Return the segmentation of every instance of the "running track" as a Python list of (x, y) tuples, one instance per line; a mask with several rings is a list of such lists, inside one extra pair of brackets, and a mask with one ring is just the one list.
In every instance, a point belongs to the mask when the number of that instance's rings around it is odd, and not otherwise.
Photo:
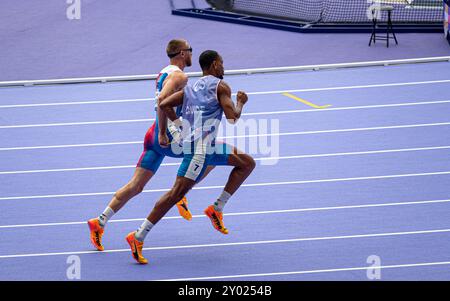
[[(115, 190), (127, 182), (141, 153), (143, 136), (154, 118), (153, 106), (154, 82), (148, 81), (4, 88), (0, 90), (0, 280), (66, 280), (67, 256), (76, 255), (81, 258), (81, 280), (159, 280), (163, 279), (242, 280), (367, 280), (368, 256), (375, 255), (381, 259), (381, 280), (450, 280), (450, 63), (430, 63), (398, 66), (232, 76), (225, 78), (234, 90), (247, 91), (250, 97), (243, 119), (278, 121), (280, 130), (265, 137), (279, 143), (279, 152), (254, 155), (258, 163), (254, 172), (226, 206), (224, 220), (231, 233), (225, 236), (215, 231), (202, 213), (221, 191), (230, 169), (218, 167), (188, 197), (194, 217), (191, 223), (179, 218), (175, 208), (147, 236), (144, 254), (149, 260), (148, 266), (135, 265), (124, 238), (127, 233), (137, 228), (161, 195), (172, 185), (180, 161), (168, 158), (143, 192), (119, 212), (107, 226), (104, 241), (107, 251), (100, 253), (92, 250), (86, 220), (99, 214), (107, 204)], [(331, 105), (324, 109), (316, 109), (281, 94), (286, 92), (317, 105)], [(279, 161), (274, 165), (263, 164), (269, 156)]]

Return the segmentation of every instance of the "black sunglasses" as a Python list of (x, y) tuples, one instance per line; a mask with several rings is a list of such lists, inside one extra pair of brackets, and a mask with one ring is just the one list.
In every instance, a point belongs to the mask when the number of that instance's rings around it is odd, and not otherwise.
[(168, 57), (171, 58), (172, 58), (178, 55), (183, 51), (188, 51), (192, 53), (193, 50), (191, 46), (190, 48), (184, 49), (182, 49), (178, 52), (172, 54), (168, 54)]

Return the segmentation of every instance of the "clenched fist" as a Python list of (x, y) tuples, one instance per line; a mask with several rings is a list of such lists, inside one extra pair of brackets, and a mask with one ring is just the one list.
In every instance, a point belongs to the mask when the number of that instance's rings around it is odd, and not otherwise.
[(170, 144), (169, 139), (166, 133), (159, 133), (158, 137), (159, 143), (162, 148), (165, 148), (169, 147)]
[(244, 104), (248, 101), (248, 97), (246, 93), (242, 91), (238, 91), (237, 94), (237, 102)]

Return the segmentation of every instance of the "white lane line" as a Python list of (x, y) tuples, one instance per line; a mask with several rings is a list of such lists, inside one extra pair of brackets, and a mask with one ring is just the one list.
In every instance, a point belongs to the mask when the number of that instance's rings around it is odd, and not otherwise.
[[(416, 102), (406, 103), (389, 104), (377, 105), (357, 106), (347, 107), (339, 107), (329, 108), (318, 110), (305, 109), (301, 110), (268, 111), (264, 112), (259, 112), (243, 113), (242, 116), (252, 116), (284, 114), (309, 113), (313, 113), (331, 111), (359, 110), (362, 109), (387, 108), (398, 107), (411, 106), (426, 105), (441, 104), (450, 103), (450, 100), (444, 100), (442, 101)], [(33, 124), (17, 125), (8, 125), (0, 126), (0, 129), (31, 128), (40, 127), (49, 127), (72, 126), (91, 125), (112, 124), (135, 123), (156, 121), (152, 117), (147, 119), (135, 119), (121, 120), (99, 121), (78, 122), (58, 123)]]
[[(362, 267), (341, 268), (327, 269), (305, 270), (299, 271), (277, 272), (266, 273), (246, 274), (233, 275), (215, 276), (198, 277), (188, 278), (166, 279), (150, 280), (148, 281), (186, 281), (209, 280), (227, 279), (240, 278), (251, 278), (256, 277), (275, 276), (296, 275), (307, 274), (330, 273), (338, 272), (355, 271), (359, 271), (371, 269), (375, 267), (367, 266)], [(450, 261), (444, 261), (442, 262), (437, 262), (417, 263), (409, 264), (387, 265), (376, 267), (382, 269), (386, 269), (407, 268), (416, 267), (435, 266), (450, 265)]]
[(373, 131), (377, 130), (398, 129), (409, 128), (426, 127), (441, 126), (445, 126), (450, 125), (450, 122), (444, 122), (440, 123), (415, 124), (405, 125), (388, 126), (372, 127), (359, 128), (343, 129), (327, 130), (309, 131), (297, 132), (279, 133), (274, 133), (257, 135), (246, 135), (223, 137), (217, 137), (221, 139), (238, 138), (264, 137), (277, 136), (303, 135), (317, 134), (328, 133), (354, 132), (363, 131)]
[[(349, 86), (333, 87), (314, 88), (294, 89), (280, 90), (270, 91), (265, 91), (247, 92), (248, 95), (252, 95), (279, 94), (287, 92), (289, 93), (298, 92), (311, 92), (322, 91), (345, 90), (386, 87), (395, 87), (402, 86), (421, 85), (445, 83), (450, 82), (450, 80), (446, 79), (444, 80), (422, 81), (411, 82), (389, 83), (382, 84), (360, 85)], [(152, 101), (156, 98), (138, 98), (136, 99), (114, 100), (92, 101), (63, 102), (46, 103), (30, 104), (18, 104), (0, 105), (0, 109), (5, 108), (35, 107), (44, 106), (78, 105), (97, 104), (129, 102), (133, 102)]]
[[(126, 165), (108, 166), (92, 167), (76, 168), (54, 169), (31, 170), (13, 171), (8, 171), (0, 172), (0, 175), (17, 174), (43, 173), (56, 172), (62, 172), (83, 171), (105, 170), (118, 169), (122, 169), (135, 168), (136, 164), (132, 165)], [(164, 163), (160, 165), (163, 166), (177, 166), (181, 164), (179, 163)]]
[(140, 102), (153, 101), (156, 99), (154, 98), (138, 98), (134, 99), (121, 99), (113, 100), (91, 101), (85, 101), (63, 102), (44, 103), (28, 104), (18, 104), (4, 105), (0, 105), (0, 109), (5, 108), (16, 108), (33, 107), (50, 106), (54, 106), (77, 105), (81, 105), (100, 104), (115, 103), (119, 103)]
[[(219, 139), (229, 139), (246, 138), (261, 137), (280, 136), (303, 135), (321, 134), (328, 133), (356, 132), (363, 131), (374, 131), (378, 130), (399, 129), (412, 128), (423, 127), (446, 126), (450, 125), (450, 122), (443, 122), (439, 123), (414, 124), (404, 125), (386, 126), (374, 127), (356, 128), (340, 129), (328, 130), (306, 131), (297, 132), (277, 133), (260, 134), (250, 135), (241, 135), (221, 137), (216, 137)], [(86, 147), (109, 146), (118, 145), (141, 144), (144, 142), (142, 141), (129, 141), (125, 142), (114, 142), (100, 143), (78, 144), (56, 145), (32, 146), (10, 147), (6, 147), (0, 148), (0, 151), (31, 150), (40, 149), (68, 148), (81, 147)]]
[[(387, 179), (411, 177), (432, 176), (446, 175), (450, 174), (450, 171), (443, 171), (439, 172), (422, 173), (406, 174), (387, 175), (379, 176), (356, 177), (348, 178), (341, 178), (297, 181), (277, 182), (258, 183), (246, 184), (241, 185), (241, 187), (255, 187), (268, 186), (291, 185), (295, 185), (319, 183), (341, 182), (352, 181), (374, 180), (379, 179)], [(36, 199), (55, 198), (77, 197), (90, 196), (112, 195), (116, 192), (91, 192), (89, 193), (58, 194), (46, 195), (16, 196), (0, 197), (0, 201), (5, 200)], [(194, 187), (193, 190), (223, 189), (223, 185), (219, 185), (215, 186), (204, 186)], [(166, 192), (170, 190), (170, 188), (165, 188), (163, 189), (157, 189), (143, 190), (143, 193)]]
[(155, 119), (135, 119), (131, 120), (121, 120), (101, 121), (81, 122), (59, 123), (36, 124), (18, 125), (0, 126), (0, 129), (8, 129), (25, 128), (48, 127), (72, 126), (89, 125), (93, 125), (114, 124), (133, 123), (148, 122), (155, 121)]
[[(206, 244), (191, 245), (171, 246), (153, 247), (143, 248), (143, 251), (164, 250), (174, 250), (181, 249), (200, 248), (223, 247), (231, 246), (254, 245), (287, 243), (296, 242), (320, 241), (346, 239), (365, 238), (398, 236), (413, 235), (423, 234), (446, 233), (450, 232), (450, 229), (436, 229), (434, 230), (425, 230), (402, 232), (376, 233), (370, 234), (345, 235), (339, 236), (311, 237), (313, 238), (301, 238), (277, 240), (253, 241), (228, 243)], [(68, 252), (38, 253), (26, 254), (0, 255), (0, 259), (14, 258), (33, 257), (53, 256), (66, 255), (98, 254), (98, 251), (70, 251)], [(103, 253), (130, 252), (130, 248), (126, 249), (119, 249), (107, 250), (100, 252)]]
[(342, 107), (334, 107), (326, 108), (318, 110), (313, 109), (291, 110), (280, 111), (268, 112), (261, 112), (243, 113), (242, 116), (266, 115), (277, 114), (305, 113), (314, 113), (331, 111), (352, 110), (382, 108), (396, 107), (411, 106), (441, 104), (450, 103), (450, 100), (443, 100), (441, 101), (433, 101), (419, 102), (397, 103), (393, 104), (371, 105), (360, 106)]
[(450, 80), (446, 79), (446, 80), (423, 81), (413, 82), (394, 83), (384, 84), (361, 85), (349, 86), (336, 87), (322, 88), (296, 89), (286, 90), (268, 91), (264, 92), (250, 92), (246, 94), (251, 95), (275, 94), (283, 93), (288, 92), (286, 93), (299, 92), (307, 92), (326, 91), (343, 90), (362, 89), (369, 88), (390, 87), (407, 86), (416, 85), (437, 84), (442, 83), (446, 83), (450, 82)]
[[(267, 161), (282, 160), (297, 159), (318, 158), (327, 157), (350, 156), (364, 155), (377, 154), (396, 153), (405, 152), (426, 151), (435, 150), (443, 150), (450, 149), (450, 146), (438, 146), (434, 147), (411, 148), (397, 149), (378, 150), (370, 151), (348, 152), (335, 153), (321, 154), (299, 155), (288, 156), (270, 157), (255, 158), (255, 161)], [(134, 168), (137, 166), (135, 164), (133, 165), (101, 166), (97, 167), (64, 168), (58, 169), (25, 170), (15, 171), (1, 171), (0, 175), (21, 174), (39, 173), (62, 172), (85, 171), (105, 170), (118, 169), (123, 169)], [(181, 164), (179, 163), (164, 163), (160, 166), (178, 166)]]
[(18, 147), (14, 147), (0, 148), (0, 151), (23, 150), (46, 149), (64, 148), (85, 147), (90, 147), (105, 146), (126, 145), (143, 144), (143, 141), (126, 141), (124, 142), (111, 142), (101, 143), (79, 144), (60, 145), (42, 146), (38, 146)]
[[(257, 215), (261, 215), (289, 213), (310, 212), (318, 211), (341, 210), (369, 208), (386, 207), (397, 206), (420, 205), (436, 204), (445, 203), (450, 203), (450, 198), (445, 200), (414, 201), (408, 202), (384, 203), (367, 204), (326, 207), (308, 208), (276, 210), (272, 210), (248, 212), (224, 213), (224, 216), (236, 216)], [(87, 221), (83, 221), (79, 222), (66, 222), (50, 223), (30, 224), (4, 225), (0, 226), (0, 229), (8, 229), (32, 227), (46, 227), (57, 226), (80, 225), (85, 225)], [(143, 218), (130, 218), (128, 219), (122, 219), (110, 220), (109, 223), (138, 222), (143, 220)], [(171, 216), (162, 218), (165, 220), (181, 219), (181, 216)], [(207, 217), (204, 215), (193, 215), (192, 218), (202, 218)]]

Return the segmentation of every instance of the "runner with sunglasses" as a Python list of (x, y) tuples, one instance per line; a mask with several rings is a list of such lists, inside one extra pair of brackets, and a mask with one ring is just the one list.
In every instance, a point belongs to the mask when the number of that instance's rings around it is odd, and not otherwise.
[[(117, 191), (108, 205), (103, 212), (99, 216), (88, 221), (91, 241), (95, 248), (100, 251), (104, 250), (102, 243), (102, 237), (104, 233), (104, 229), (108, 221), (116, 213), (131, 199), (143, 191), (144, 188), (156, 172), (161, 164), (165, 156), (179, 158), (183, 158), (182, 152), (178, 153), (173, 152), (172, 148), (162, 147), (160, 144), (164, 145), (169, 144), (179, 135), (179, 131), (173, 123), (165, 115), (163, 111), (158, 108), (158, 104), (166, 98), (174, 93), (183, 89), (187, 83), (189, 77), (182, 71), (187, 67), (192, 66), (192, 48), (186, 40), (176, 39), (169, 42), (166, 49), (166, 53), (170, 60), (170, 65), (161, 70), (156, 81), (156, 98), (155, 109), (157, 113), (155, 121), (146, 133), (144, 141), (144, 149), (137, 164), (132, 179), (124, 186)], [(183, 196), (177, 204), (178, 210), (181, 216), (187, 220), (191, 219), (192, 215), (187, 206), (188, 204), (187, 199)], [(159, 135), (159, 128), (167, 128), (166, 135)], [(204, 176), (206, 176), (214, 167), (210, 166)], [(177, 114), (181, 112), (181, 108), (176, 108)], [(159, 141), (160, 136), (163, 141)]]

